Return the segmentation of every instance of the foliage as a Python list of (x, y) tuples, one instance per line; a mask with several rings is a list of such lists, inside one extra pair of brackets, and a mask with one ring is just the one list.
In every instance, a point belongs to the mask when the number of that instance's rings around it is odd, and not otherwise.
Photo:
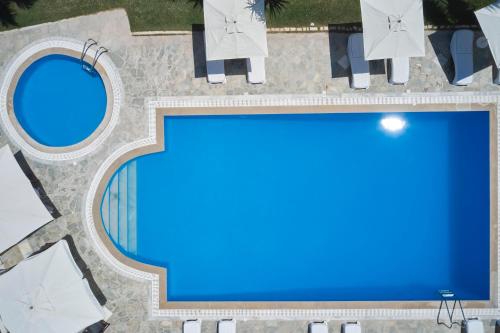
[(13, 7), (15, 4), (18, 8), (27, 9), (31, 8), (36, 0), (0, 0), (0, 24), (5, 27), (12, 25), (15, 26), (17, 25), (15, 18), (16, 13)]
[(427, 23), (438, 25), (463, 25), (476, 24), (477, 22), (474, 15), (474, 11), (487, 5), (493, 2), (492, 0), (423, 0), (424, 8), (424, 13)]

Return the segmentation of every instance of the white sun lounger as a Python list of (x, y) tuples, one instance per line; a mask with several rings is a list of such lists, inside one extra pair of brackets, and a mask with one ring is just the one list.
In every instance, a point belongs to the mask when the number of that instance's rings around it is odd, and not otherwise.
[(477, 318), (473, 318), (475, 319), (468, 319), (465, 324), (465, 332), (468, 333), (484, 333), (484, 326), (482, 321)]
[(391, 74), (389, 82), (392, 84), (406, 84), (409, 80), (409, 72), (410, 68), (409, 63), (409, 58), (405, 57), (400, 57), (396, 58), (388, 59), (391, 67)]
[(223, 319), (218, 322), (218, 333), (235, 333), (236, 331), (236, 322), (232, 319)]
[(198, 320), (188, 320), (183, 323), (183, 333), (200, 333), (201, 331), (201, 322)]
[(328, 326), (326, 322), (313, 322), (309, 324), (309, 333), (328, 333)]
[(265, 57), (252, 57), (246, 59), (247, 69), (247, 79), (249, 83), (254, 84), (264, 84), (266, 79), (265, 74)]
[(455, 76), (452, 83), (455, 85), (463, 86), (471, 84), (473, 80), (473, 40), (474, 34), (471, 30), (465, 29), (454, 31), (451, 41), (450, 46), (451, 55), (454, 63), (455, 71)]
[(344, 333), (361, 333), (361, 324), (358, 322), (349, 322), (342, 324), (342, 327), (341, 332)]
[(351, 84), (351, 88), (358, 89), (367, 89), (370, 85), (369, 62), (364, 58), (363, 33), (356, 33), (350, 35), (348, 39), (348, 57), (350, 62), (352, 75)]
[(207, 79), (209, 83), (214, 84), (218, 84), (225, 83), (226, 81), (225, 71), (224, 66), (224, 60), (208, 60), (206, 61), (207, 71)]

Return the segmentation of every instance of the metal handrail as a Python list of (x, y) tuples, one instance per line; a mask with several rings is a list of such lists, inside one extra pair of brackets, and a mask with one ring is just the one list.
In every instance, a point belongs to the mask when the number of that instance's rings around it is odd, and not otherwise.
[(106, 48), (102, 46), (100, 46), (96, 51), (94, 58), (93, 64), (92, 65), (92, 69), (95, 69), (95, 66), (97, 62), (99, 57), (104, 53), (108, 52), (110, 51)]
[(84, 58), (89, 49), (94, 45), (97, 45), (97, 43), (94, 39), (90, 38), (84, 43), (84, 44), (80, 59), (82, 63), (82, 67), (83, 65)]

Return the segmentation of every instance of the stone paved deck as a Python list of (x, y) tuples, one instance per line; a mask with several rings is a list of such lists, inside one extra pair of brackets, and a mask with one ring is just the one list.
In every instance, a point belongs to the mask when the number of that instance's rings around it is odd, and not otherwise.
[[(43, 38), (61, 36), (84, 40), (91, 37), (110, 49), (110, 56), (118, 68), (125, 88), (125, 95), (119, 122), (112, 135), (97, 152), (77, 162), (41, 163), (28, 158), (35, 171), (64, 216), (35, 233), (29, 240), (33, 248), (58, 239), (68, 233), (73, 235), (79, 250), (108, 298), (108, 307), (114, 312), (109, 332), (181, 332), (181, 321), (148, 321), (147, 305), (148, 284), (123, 277), (109, 268), (94, 251), (83, 227), (83, 201), (90, 182), (99, 165), (116, 148), (146, 135), (146, 120), (145, 98), (159, 96), (186, 95), (267, 94), (353, 94), (364, 93), (352, 91), (348, 85), (348, 70), (339, 65), (345, 55), (347, 35), (340, 33), (314, 33), (270, 34), (268, 40), (270, 57), (267, 61), (267, 83), (259, 87), (246, 84), (244, 61), (226, 62), (227, 85), (211, 86), (206, 84), (202, 34), (175, 36), (132, 37), (124, 10), (116, 10), (37, 26), (0, 33), (0, 68), (2, 77), (9, 60), (21, 49), (32, 42)], [(407, 87), (395, 87), (388, 84), (383, 62), (372, 63), (372, 85), (368, 93), (434, 92), (447, 91), (499, 91), (498, 87), (492, 84), (491, 60), (488, 49), (476, 49), (475, 60), (477, 70), (474, 85), (460, 88), (449, 85), (450, 66), (448, 44), (452, 33), (443, 31), (431, 33), (427, 42), (427, 57), (411, 60), (411, 79)], [(458, 328), (451, 330), (436, 326), (433, 321), (363, 321), (364, 332), (459, 332)], [(248, 321), (238, 323), (238, 332), (268, 332), (285, 333), (306, 332), (307, 321)], [(215, 332), (216, 322), (204, 321), (203, 332)], [(340, 321), (331, 321), (330, 332), (340, 332)], [(0, 146), (10, 142), (0, 128)], [(3, 258), (14, 262), (17, 256), (14, 252)], [(494, 331), (492, 322), (486, 322), (488, 333)]]

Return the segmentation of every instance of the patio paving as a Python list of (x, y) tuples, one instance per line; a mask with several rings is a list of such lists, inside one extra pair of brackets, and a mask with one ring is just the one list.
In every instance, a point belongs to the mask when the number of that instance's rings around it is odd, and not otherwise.
[[(119, 70), (124, 86), (125, 95), (118, 124), (110, 137), (97, 152), (75, 162), (43, 163), (27, 158), (63, 216), (35, 233), (28, 240), (34, 249), (45, 243), (57, 240), (69, 233), (73, 236), (79, 250), (108, 299), (108, 306), (112, 312), (110, 332), (181, 332), (181, 322), (174, 320), (148, 320), (148, 283), (133, 280), (115, 273), (95, 252), (83, 226), (83, 211), (84, 199), (90, 183), (100, 164), (118, 147), (147, 135), (145, 99), (159, 96), (266, 94), (323, 94), (333, 95), (366, 93), (351, 90), (348, 83), (349, 69), (345, 58), (347, 33), (314, 33), (268, 34), (269, 56), (266, 63), (267, 81), (265, 85), (252, 86), (246, 83), (244, 61), (226, 61), (227, 85), (208, 86), (205, 76), (203, 38), (200, 32), (189, 35), (165, 36), (131, 36), (125, 10), (115, 10), (92, 15), (0, 33), (0, 68), (2, 77), (8, 63), (22, 48), (39, 39), (58, 36), (84, 40), (91, 37), (110, 49), (109, 55)], [(499, 92), (500, 88), (492, 83), (492, 60), (488, 49), (475, 48), (475, 82), (468, 87), (456, 87), (449, 84), (452, 67), (448, 48), (451, 31), (431, 32), (426, 40), (427, 57), (411, 60), (411, 79), (407, 86), (392, 86), (387, 83), (387, 75), (382, 61), (372, 62), (372, 84), (367, 93), (385, 93), (398, 94), (407, 92), (484, 91)], [(381, 332), (459, 332), (458, 327), (451, 330), (436, 325), (434, 321), (362, 321), (365, 333)], [(238, 323), (238, 333), (261, 332), (290, 333), (307, 332), (307, 321), (246, 321)], [(216, 321), (203, 321), (203, 332), (216, 332)], [(7, 263), (14, 263), (19, 257), (15, 249), (4, 258)], [(330, 321), (330, 332), (340, 332), (341, 321)], [(10, 142), (4, 132), (0, 129), (0, 146)], [(494, 332), (493, 322), (485, 321), (488, 333)]]

